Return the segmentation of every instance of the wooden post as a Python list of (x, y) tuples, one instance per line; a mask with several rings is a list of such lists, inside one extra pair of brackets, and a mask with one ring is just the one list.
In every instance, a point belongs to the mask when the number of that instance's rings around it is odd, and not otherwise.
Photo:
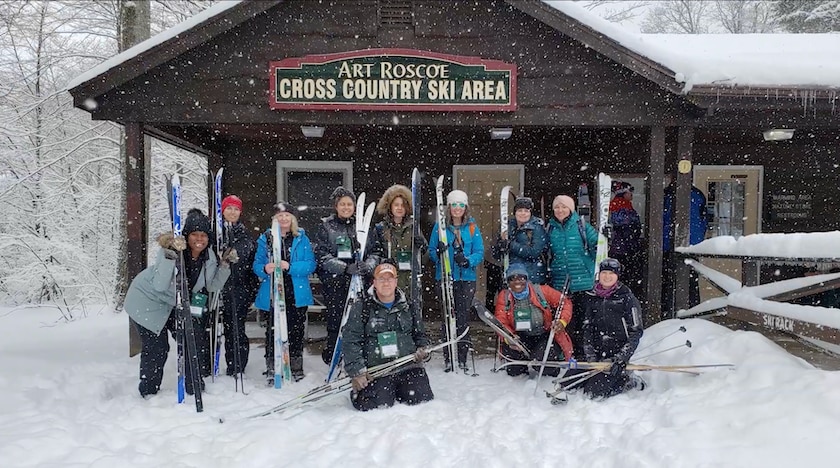
[[(147, 185), (151, 179), (151, 157), (145, 157), (150, 150), (150, 140), (144, 137), (141, 123), (126, 123), (123, 133), (124, 140), (123, 149), (124, 156), (125, 224), (121, 230), (124, 237), (125, 247), (125, 264), (120, 295), (125, 293), (130, 282), (147, 264), (147, 248), (148, 230), (146, 219), (149, 191)], [(137, 0), (130, 2), (123, 2), (119, 12), (118, 27), (119, 50), (124, 51), (150, 37), (150, 0)], [(140, 340), (133, 326), (129, 325), (129, 355), (134, 356), (142, 350)], [(118, 297), (118, 304), (122, 304), (123, 297)]]
[[(693, 184), (692, 175), (692, 149), (694, 134), (694, 127), (683, 127), (678, 128), (677, 154), (678, 168), (676, 176), (676, 182), (673, 218), (675, 223), (674, 242), (674, 247), (686, 247), (690, 245), (690, 223), (691, 193)], [(674, 301), (676, 310), (689, 308), (690, 268), (683, 261), (677, 260), (675, 267), (675, 282)]]
[[(141, 123), (132, 122), (126, 124), (124, 128), (126, 209), (125, 207), (126, 235), (126, 274), (128, 279), (133, 279), (142, 271), (146, 264), (147, 252), (148, 227), (146, 219), (147, 207), (147, 196), (145, 171), (146, 147)], [(129, 351), (131, 356), (140, 352), (140, 340), (133, 327), (129, 326)]]
[(650, 128), (650, 148), (647, 187), (646, 221), (648, 242), (647, 253), (648, 260), (647, 267), (646, 315), (646, 324), (651, 325), (661, 320), (662, 314), (662, 264), (663, 254), (662, 250), (663, 230), (663, 216), (664, 196), (662, 184), (664, 177), (665, 153), (665, 128), (660, 126)]

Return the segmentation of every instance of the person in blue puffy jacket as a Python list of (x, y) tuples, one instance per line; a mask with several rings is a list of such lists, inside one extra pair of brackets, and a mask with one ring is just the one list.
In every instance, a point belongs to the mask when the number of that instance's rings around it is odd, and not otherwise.
[(282, 249), (281, 259), (273, 258), (272, 234), (269, 228), (257, 240), (257, 249), (253, 264), (253, 271), (260, 278), (261, 283), (255, 303), (256, 308), (269, 314), (266, 329), (266, 374), (271, 385), (274, 374), (274, 335), (272, 313), (273, 308), (271, 290), (273, 286), (272, 276), (278, 261), (284, 273), (283, 275), (287, 320), (289, 331), (290, 363), (293, 376), (297, 381), (304, 378), (302, 356), (304, 341), (304, 330), (307, 307), (314, 302), (308, 275), (315, 271), (316, 263), (311, 243), (304, 230), (298, 226), (295, 207), (282, 201), (274, 205), (275, 218), (279, 221)]
[[(476, 292), (477, 266), (484, 261), (484, 248), (481, 233), (474, 219), (469, 215), (468, 198), (467, 194), (460, 190), (454, 190), (447, 195), (447, 202), (449, 209), (449, 219), (446, 225), (447, 245), (440, 242), (438, 222), (434, 225), (429, 244), (436, 247), (429, 251), (430, 258), (436, 265), (436, 280), (442, 281), (443, 254), (448, 256), (452, 271), (452, 282), (453, 297), (456, 320), (457, 335), (460, 336), (468, 326), (469, 312)], [(467, 371), (466, 359), (470, 345), (469, 336), (465, 336), (458, 344), (457, 358), (460, 369)], [(445, 356), (447, 371), (454, 369), (450, 356), (446, 351)], [(444, 322), (441, 336), (446, 336)]]

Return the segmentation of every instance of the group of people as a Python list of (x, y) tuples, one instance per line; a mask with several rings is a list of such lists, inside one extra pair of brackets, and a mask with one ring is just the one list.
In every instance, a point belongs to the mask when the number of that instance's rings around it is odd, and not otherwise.
[[(210, 219), (198, 210), (190, 210), (181, 239), (168, 233), (157, 238), (161, 248), (156, 261), (133, 280), (124, 305), (142, 341), (139, 390), (143, 397), (158, 392), (168, 351), (168, 331), (174, 333), (175, 298), (171, 287), (176, 255), (182, 250), (191, 294), (219, 294), (224, 306), (227, 374), (238, 375), (247, 364), (248, 342), (243, 330), (248, 304), (245, 292), (249, 267), (261, 282), (254, 304), (257, 309), (271, 313), (272, 276), (278, 264), (283, 273), (292, 372), (296, 379), (302, 378), (305, 313), (314, 300), (309, 278), (314, 271), (320, 279), (326, 308), (327, 340), (321, 358), (328, 365), (339, 333), (343, 336), (344, 369), (353, 380), (353, 405), (360, 410), (392, 405), (396, 401), (414, 404), (434, 398), (423, 365), (429, 343), (422, 320), (422, 311), (409, 306), (412, 254), (428, 252), (440, 283), (446, 258), (451, 266), (453, 306), (458, 336), (466, 330), (476, 288), (477, 268), (484, 260), (484, 237), (470, 212), (468, 194), (456, 189), (446, 196), (446, 242), (442, 242), (437, 223), (428, 242), (421, 236), (414, 236), (411, 191), (403, 185), (393, 185), (380, 199), (376, 209), (383, 218), (371, 231), (363, 250), (356, 239), (356, 195), (340, 186), (330, 195), (334, 212), (322, 220), (312, 241), (299, 225), (295, 205), (282, 201), (273, 206), (282, 241), (281, 258), (275, 258), (270, 227), (259, 236), (255, 247), (240, 220), (243, 201), (232, 195), (222, 201), (225, 224), (223, 247), (217, 252), (207, 248), (211, 236)], [(589, 379), (583, 390), (594, 396), (608, 396), (622, 391), (630, 380), (624, 368), (638, 343), (642, 330), (639, 302), (626, 286), (617, 280), (623, 267), (616, 259), (602, 262), (596, 284), (595, 261), (598, 232), (578, 216), (573, 198), (560, 194), (552, 203), (553, 214), (546, 222), (533, 215), (533, 201), (517, 197), (507, 236), (499, 236), (492, 249), (496, 258), (509, 257), (511, 267), (505, 272), (506, 286), (496, 297), (496, 316), (515, 334), (540, 354), (550, 345), (552, 359), (584, 358), (588, 361), (613, 361), (609, 377)], [(413, 353), (416, 363), (386, 377), (370, 380), (367, 368)], [(355, 302), (342, 329), (342, 320), (352, 276), (360, 275), (368, 288), (362, 300)], [(468, 335), (458, 343), (456, 356), (445, 355), (447, 369), (466, 368), (470, 340)], [(266, 375), (273, 376), (273, 326), (266, 326)], [(194, 314), (194, 330), (207, 330), (207, 314)], [(206, 334), (196, 333), (200, 356), (208, 356)], [(515, 359), (520, 351), (504, 342), (500, 351)], [(209, 375), (209, 356), (201, 366), (202, 377)], [(526, 373), (528, 368), (508, 368), (511, 375)], [(564, 303), (559, 321), (554, 320), (555, 308)], [(547, 343), (550, 328), (555, 331), (553, 344)], [(235, 262), (237, 257), (254, 261)]]

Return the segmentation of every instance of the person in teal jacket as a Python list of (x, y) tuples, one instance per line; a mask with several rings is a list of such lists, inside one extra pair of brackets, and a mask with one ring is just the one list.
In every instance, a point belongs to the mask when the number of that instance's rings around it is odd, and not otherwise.
[(283, 271), (286, 311), (289, 330), (290, 365), (294, 379), (299, 380), (304, 377), (302, 354), (303, 350), (305, 319), (308, 306), (314, 303), (309, 279), (309, 275), (315, 271), (316, 265), (314, 254), (310, 241), (304, 230), (298, 226), (295, 208), (288, 203), (281, 201), (274, 206), (275, 216), (279, 223), (283, 247), (281, 259), (272, 258), (272, 235), (270, 227), (259, 237), (253, 264), (253, 272), (260, 278), (261, 283), (255, 302), (256, 308), (267, 313), (268, 317), (266, 329), (266, 374), (271, 385), (274, 374), (274, 347), (273, 310), (271, 291), (273, 287), (272, 278), (276, 263), (279, 262)]
[[(452, 271), (452, 289), (456, 321), (457, 335), (460, 336), (468, 326), (469, 312), (476, 290), (477, 268), (484, 260), (484, 247), (481, 233), (474, 219), (469, 215), (467, 194), (459, 190), (454, 190), (447, 195), (447, 203), (449, 207), (449, 218), (446, 228), (447, 246), (440, 241), (438, 224), (434, 224), (429, 244), (436, 247), (429, 252), (430, 259), (436, 264), (436, 280), (440, 282), (442, 277), (442, 256), (447, 254)], [(471, 341), (467, 335), (458, 345), (458, 362), (461, 369), (467, 371), (466, 360)], [(454, 369), (449, 355), (445, 354), (447, 371)], [(444, 323), (442, 327), (442, 336), (446, 336)]]
[(573, 303), (572, 321), (569, 325), (569, 333), (572, 339), (575, 355), (583, 356), (583, 338), (582, 334), (583, 318), (581, 302), (585, 293), (594, 287), (595, 279), (595, 261), (598, 238), (598, 233), (591, 225), (583, 221), (576, 212), (574, 200), (567, 195), (557, 195), (552, 204), (553, 214), (548, 223), (548, 234), (550, 259), (549, 265), (552, 288), (562, 291), (566, 277), (570, 277), (569, 294)]

